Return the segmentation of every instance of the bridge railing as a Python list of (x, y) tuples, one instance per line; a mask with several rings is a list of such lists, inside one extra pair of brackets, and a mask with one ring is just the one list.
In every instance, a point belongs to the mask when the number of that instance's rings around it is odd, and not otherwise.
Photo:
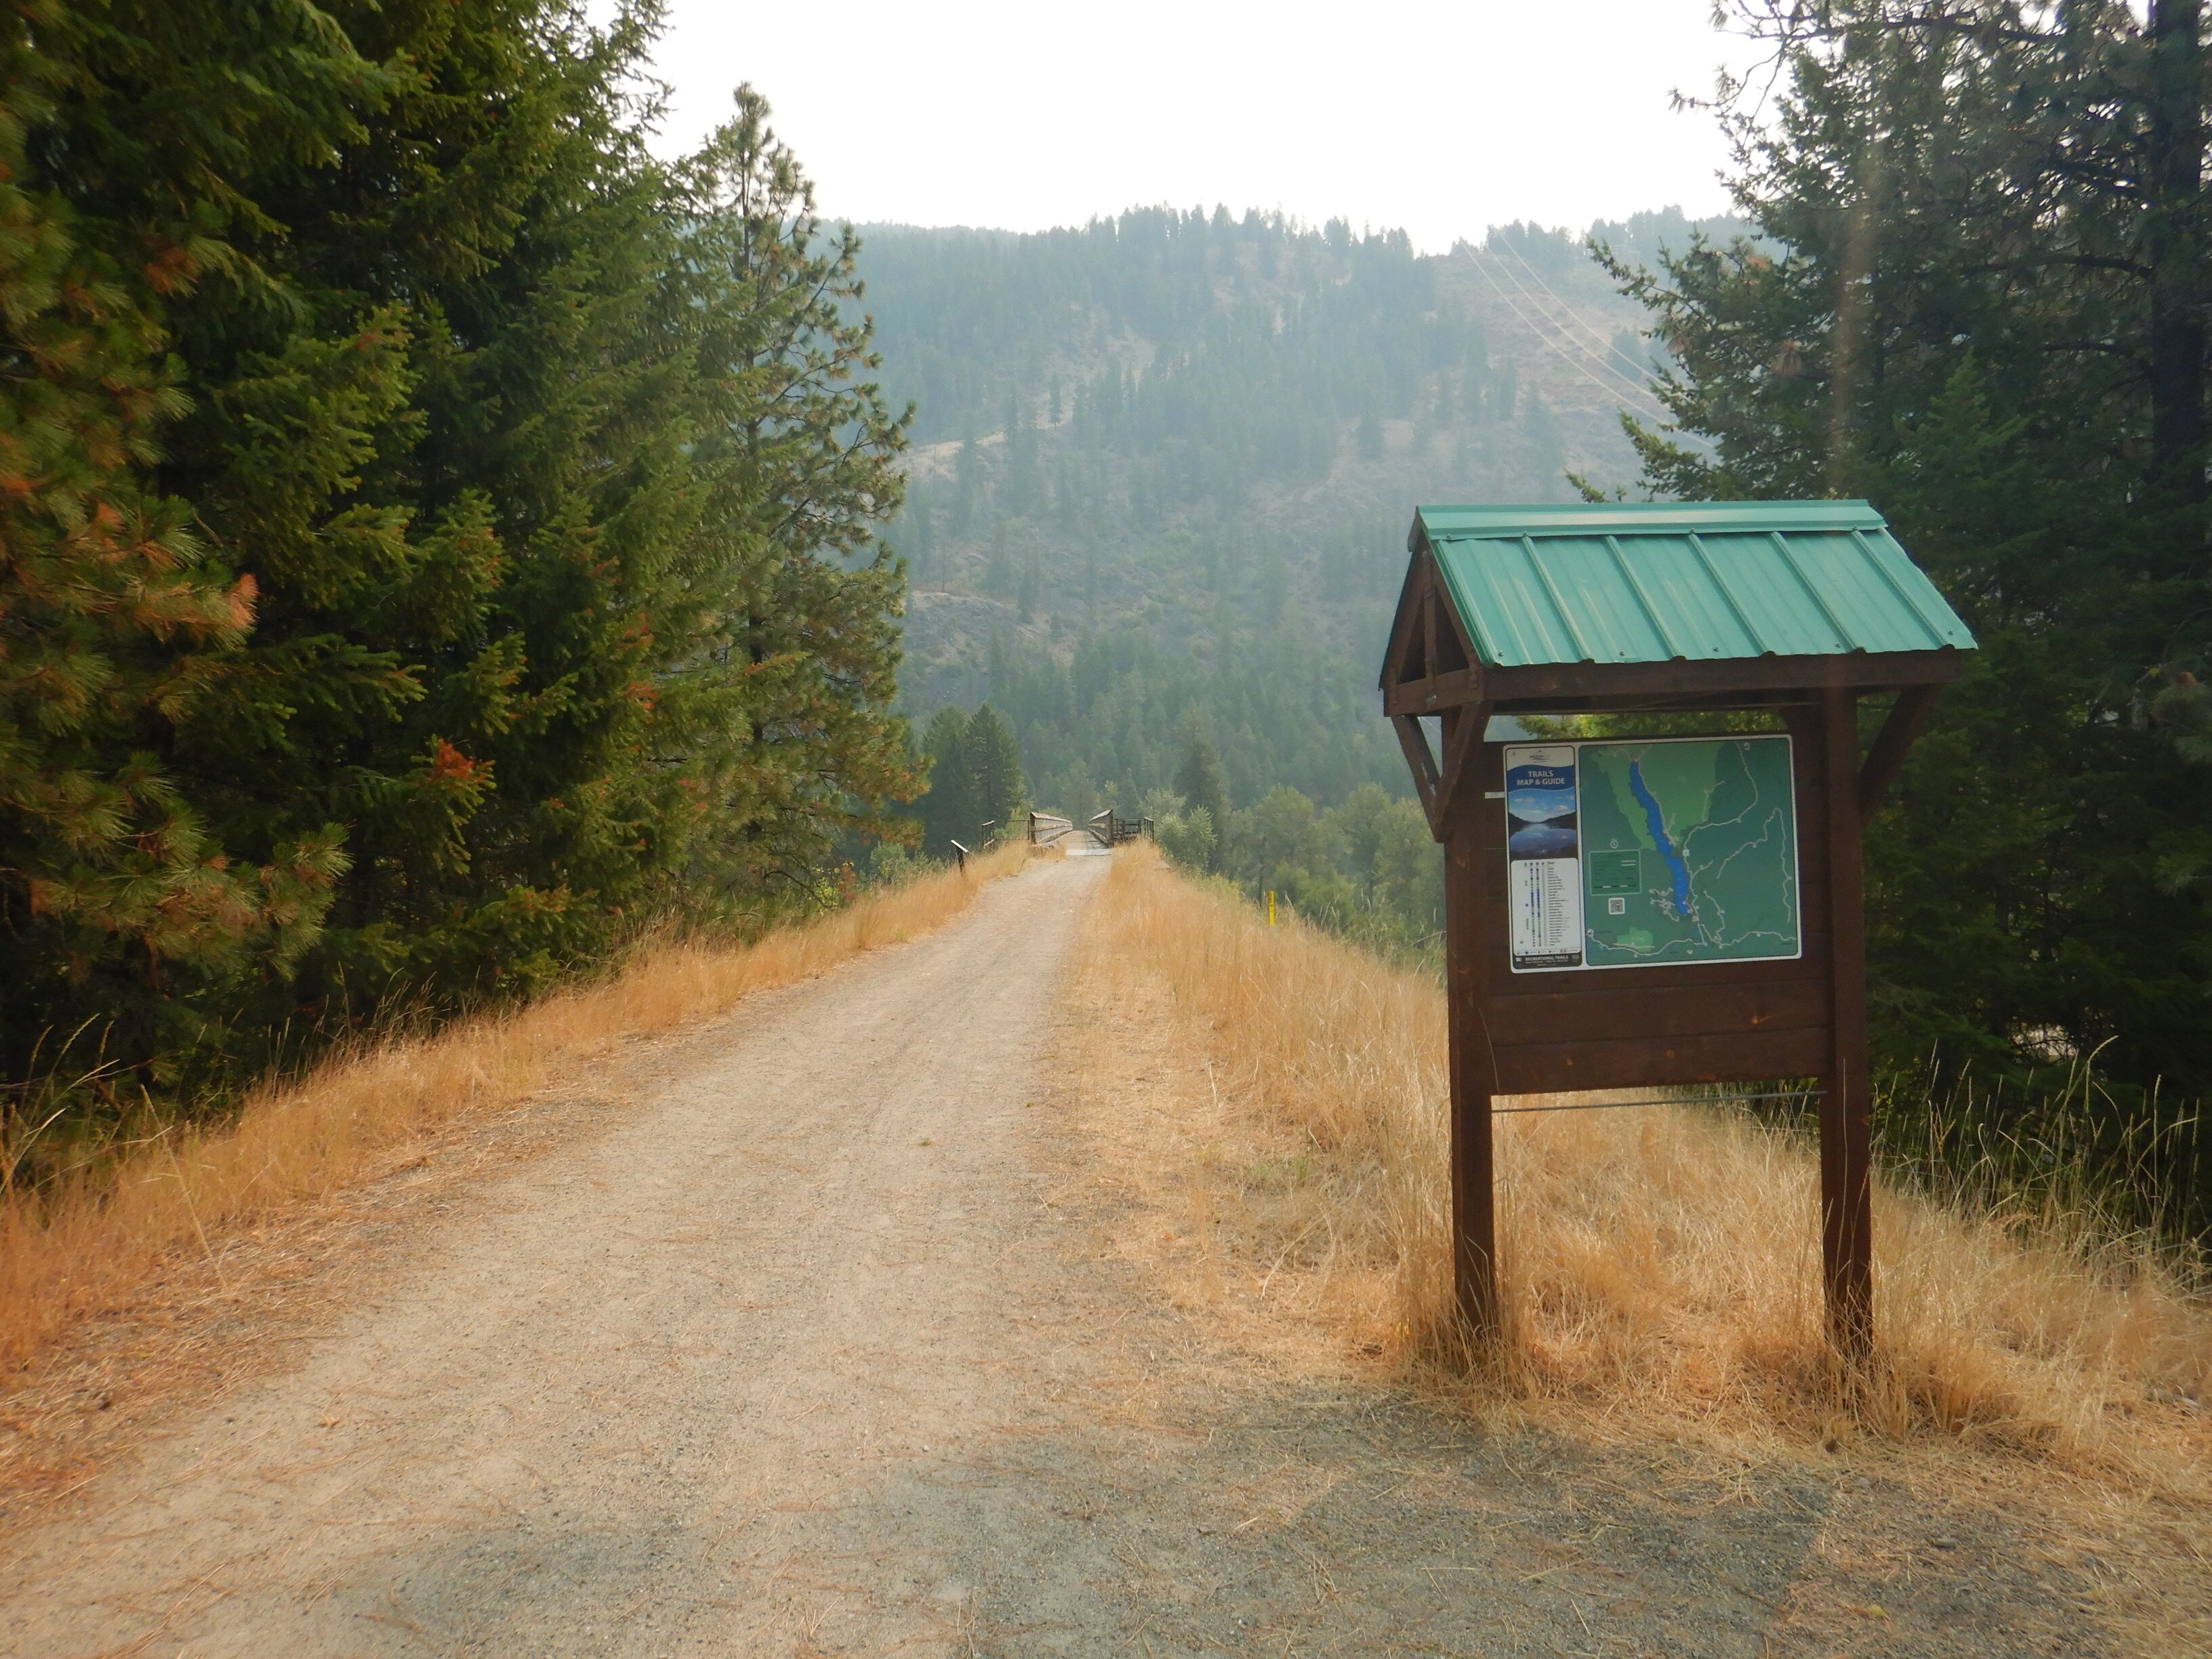
[(1109, 848), (1122, 842), (1152, 837), (1156, 830), (1156, 821), (1148, 817), (1125, 817), (1109, 808), (1093, 816), (1086, 825), (1087, 832), (1102, 846)]

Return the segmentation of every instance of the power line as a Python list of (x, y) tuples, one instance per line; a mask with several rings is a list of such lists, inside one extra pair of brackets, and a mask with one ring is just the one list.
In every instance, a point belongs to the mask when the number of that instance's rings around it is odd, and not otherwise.
[[(1566, 318), (1565, 321), (1556, 320), (1508, 266), (1499, 265), (1506, 276), (1546, 320), (1571, 340), (1574, 337), (1573, 331), (1578, 325), (1568, 304), (1547, 286), (1523, 258), (1520, 260), (1522, 264)], [(1595, 366), (1616, 382), (1656, 405), (1656, 399), (1640, 381), (1635, 381), (1612, 367), (1605, 359), (1612, 349), (1608, 346), (1602, 351), (1593, 354)], [(1577, 341), (1585, 349), (1589, 349), (1588, 343)], [(1595, 339), (1594, 331), (1587, 337)]]
[[(1530, 319), (1517, 303), (1492, 276), (1477, 254), (1475, 266), (1498, 296), (1540, 342), (1559, 356), (1566, 364), (1608, 400), (1620, 400), (1620, 386), (1607, 385), (1595, 376), (1580, 358), (1549, 337), (1544, 328)], [(1646, 399), (1656, 418), (1666, 419), (1665, 410), (1649, 394), (1639, 392), (1635, 394)]]
[[(1578, 330), (1586, 342), (1595, 347), (1602, 356), (1616, 360), (1632, 371), (1632, 377), (1644, 375), (1647, 368), (1620, 350), (1611, 341), (1603, 339), (1575, 313), (1571, 303), (1557, 293), (1516, 246), (1508, 240), (1502, 246), (1558, 309), (1565, 319), (1560, 326)], [(1526, 295), (1527, 289), (1510, 270), (1506, 274)]]
[[(1625, 392), (1631, 400), (1640, 400), (1657, 418), (1665, 419), (1664, 409), (1647, 389), (1629, 380), (1601, 359), (1584, 360), (1589, 349), (1571, 336), (1565, 326), (1552, 317), (1529, 291), (1514, 277), (1511, 270), (1499, 266), (1542, 319), (1540, 327), (1499, 284), (1478, 256), (1478, 266), (1494, 290), (1543, 343), (1559, 353), (1597, 389), (1618, 399)], [(1610, 385), (1597, 380), (1591, 371), (1592, 368), (1608, 377)]]
[(1649, 373), (1649, 366), (1638, 362), (1610, 341), (1601, 339), (1595, 328), (1581, 319), (1573, 310), (1570, 302), (1559, 295), (1510, 240), (1504, 246), (1527, 274), (1561, 311), (1566, 320), (1565, 325), (1580, 329), (1587, 341), (1595, 345), (1602, 355), (1626, 365), (1631, 374), (1641, 385), (1641, 377)]

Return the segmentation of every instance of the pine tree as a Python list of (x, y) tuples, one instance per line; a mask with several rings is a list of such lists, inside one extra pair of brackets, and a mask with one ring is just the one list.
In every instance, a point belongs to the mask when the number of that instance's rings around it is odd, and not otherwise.
[(362, 106), (324, 167), (264, 148), (239, 160), (231, 184), (266, 220), (240, 229), (252, 279), (204, 286), (178, 310), (178, 340), (204, 399), (163, 473), (260, 586), (260, 627), (179, 736), (179, 753), (220, 799), (227, 836), (250, 853), (321, 821), (344, 823), (352, 866), (301, 984), (271, 990), (358, 1014), (399, 984), (449, 1000), (533, 989), (666, 900), (700, 809), (694, 769), (661, 763), (664, 710), (684, 705), (668, 672), (702, 649), (684, 447), (705, 419), (692, 386), (666, 184), (630, 127), (620, 81), (648, 42), (635, 14), (599, 34), (551, 0), (491, 0), (467, 8), (343, 7), (334, 15), (378, 61), (408, 65)]
[(2202, 990), (2212, 964), (2212, 894), (2161, 890), (2161, 859), (2212, 816), (2212, 774), (2191, 766), (2146, 714), (2148, 687), (2206, 662), (2204, 457), (2208, 355), (2196, 292), (2212, 209), (2202, 177), (2205, 122), (2201, 21), (2195, 4), (2158, 4), (2146, 26), (2116, 4), (2031, 9), (1983, 0), (1921, 16), (1860, 0), (1789, 14), (1759, 9), (1795, 84), (1771, 129), (1747, 139), (1740, 192), (1769, 243), (1690, 246), (1649, 274), (1614, 265), (1679, 365), (1662, 388), (1677, 424), (1702, 445), (1638, 428), (1649, 484), (1689, 497), (1868, 495), (1972, 626), (1982, 647), (1943, 702), (1869, 842), (1871, 936), (1883, 1043), (1892, 1060), (1974, 1062), (1984, 1077), (2038, 1065), (2024, 1034), (2058, 1032), (2112, 1082), (2190, 1092), (2212, 1086), (2212, 1034)]
[(932, 718), (922, 739), (921, 754), (927, 766), (927, 788), (915, 805), (921, 823), (922, 850), (944, 857), (951, 840), (972, 842), (974, 825), (984, 815), (973, 811), (964, 742), (969, 719), (955, 707), (940, 708)]
[(0, 921), (11, 969), (0, 989), (0, 1063), (10, 1085), (64, 1061), (57, 1051), (82, 1033), (111, 1066), (90, 1086), (111, 1107), (173, 1082), (221, 1030), (180, 997), (285, 967), (313, 937), (343, 860), (331, 827), (318, 823), (241, 862), (210, 827), (205, 792), (165, 751), (174, 727), (205, 705), (254, 618), (258, 590), (188, 525), (191, 507), (154, 483), (154, 465), (191, 406), (171, 353), (170, 302), (234, 256), (220, 237), (235, 210), (205, 164), (243, 145), (313, 142), (342, 129), (331, 90), (344, 76), (378, 76), (325, 31), (240, 27), (216, 51), (259, 75), (224, 116), (187, 95), (164, 100), (164, 146), (184, 177), (160, 215), (122, 224), (70, 174), (87, 159), (58, 136), (127, 115), (146, 82), (121, 91), (84, 72), (94, 59), (142, 71), (164, 93), (186, 93), (207, 70), (211, 9), (181, 5), (155, 20), (33, 3), (0, 24), (0, 314), (11, 368), (0, 386)]
[(1018, 603), (1020, 613), (1025, 622), (1036, 620), (1042, 605), (1042, 560), (1033, 550), (1023, 562)]
[(890, 832), (889, 802), (909, 799), (921, 785), (908, 767), (905, 725), (891, 713), (907, 572), (875, 531), (900, 508), (905, 482), (897, 464), (913, 410), (892, 413), (869, 374), (879, 367), (868, 318), (847, 313), (865, 295), (855, 270), (860, 240), (848, 225), (827, 234), (815, 212), (813, 187), (769, 125), (769, 105), (750, 87), (738, 88), (735, 115), (681, 171), (678, 204), (693, 226), (684, 261), (712, 283), (694, 309), (706, 319), (698, 372), (719, 396), (720, 434), (698, 445), (697, 465), (718, 483), (708, 520), (726, 562), (757, 551), (763, 561), (742, 586), (734, 642), (746, 682), (744, 738), (728, 756), (699, 870), (732, 896), (811, 889), (837, 834)]
[(33, 6), (0, 32), (0, 299), (26, 374), (0, 384), (0, 446), (32, 486), (0, 501), (0, 910), (33, 975), (0, 994), (7, 1078), (22, 1079), (46, 1035), (89, 1019), (156, 1096), (212, 1099), (295, 1041), (375, 1009), (396, 988), (437, 1006), (529, 990), (669, 910), (756, 918), (818, 898), (833, 838), (891, 826), (883, 808), (912, 787), (902, 726), (890, 712), (903, 574), (873, 531), (898, 509), (902, 425), (877, 394), (850, 232), (823, 238), (804, 179), (752, 94), (697, 157), (673, 172), (652, 159), (629, 90), (657, 20), (645, 4), (596, 29), (566, 0), (472, 0), (469, 6), (108, 0), (96, 7)]
[(1031, 427), (1027, 403), (1018, 397), (1009, 401), (1006, 424), (1006, 491), (1008, 510), (1017, 517), (1028, 515), (1035, 507), (1040, 486), (1036, 435)]
[(967, 808), (978, 831), (985, 823), (993, 826), (990, 833), (1000, 839), (1016, 831), (1017, 821), (1027, 806), (1027, 795), (1018, 745), (1012, 730), (987, 702), (969, 720), (962, 740)]
[(1174, 788), (1190, 808), (1205, 811), (1217, 832), (1230, 823), (1230, 807), (1225, 777), (1204, 716), (1195, 707), (1188, 711), (1182, 724), (1182, 752), (1175, 776)]

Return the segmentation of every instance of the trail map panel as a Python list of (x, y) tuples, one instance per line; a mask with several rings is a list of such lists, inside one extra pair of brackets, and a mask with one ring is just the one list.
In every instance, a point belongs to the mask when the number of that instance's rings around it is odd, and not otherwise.
[(1505, 754), (1511, 965), (1515, 972), (1791, 958), (1802, 956), (1796, 821), (1790, 738), (1779, 735), (1597, 742), (1507, 748)]

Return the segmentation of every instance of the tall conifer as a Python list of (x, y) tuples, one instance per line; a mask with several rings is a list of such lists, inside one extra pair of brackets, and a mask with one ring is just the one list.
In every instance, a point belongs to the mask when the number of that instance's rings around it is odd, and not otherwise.
[(26, 1078), (51, 1032), (100, 1023), (143, 1081), (189, 1097), (267, 1064), (276, 1041), (373, 1013), (398, 990), (436, 1006), (532, 988), (660, 913), (757, 918), (819, 898), (832, 845), (911, 787), (902, 726), (890, 713), (902, 571), (873, 532), (898, 507), (902, 424), (876, 393), (850, 231), (825, 234), (756, 96), (692, 162), (672, 171), (648, 154), (633, 88), (658, 12), (638, 3), (599, 28), (569, 0), (105, 1), (19, 8), (0, 48), (0, 298), (20, 371), (0, 380), (0, 459), (23, 484), (0, 504), (0, 913), (32, 975), (0, 993), (8, 1078)]
[(2212, 650), (2204, 496), (2208, 350), (2197, 267), (2212, 238), (2212, 194), (2204, 188), (2207, 93), (2200, 9), (2160, 0), (2146, 22), (2117, 3), (2050, 8), (1979, 0), (1921, 10), (1855, 0), (1817, 8), (1741, 8), (1779, 52), (1790, 89), (1765, 125), (1744, 127), (1739, 198), (1768, 240), (1681, 249), (1655, 274), (1616, 268), (1674, 358), (1661, 391), (1687, 442), (1638, 428), (1649, 484), (1684, 497), (1868, 495), (1974, 627), (1982, 646), (1943, 702), (1869, 840), (1869, 897), (1882, 1037), (1893, 1060), (1974, 1062), (1984, 1075), (2048, 1066), (2054, 1051), (2091, 1056), (2108, 1080), (2189, 1095), (2212, 1086), (2212, 893), (2160, 877), (2212, 813), (2212, 771), (2192, 765), (2156, 713), (2161, 687), (2202, 672)]
[(984, 823), (993, 825), (992, 835), (1001, 838), (1016, 830), (1016, 820), (1028, 806), (1027, 793), (1017, 741), (1004, 719), (986, 702), (968, 721), (962, 742), (968, 808), (980, 833)]

